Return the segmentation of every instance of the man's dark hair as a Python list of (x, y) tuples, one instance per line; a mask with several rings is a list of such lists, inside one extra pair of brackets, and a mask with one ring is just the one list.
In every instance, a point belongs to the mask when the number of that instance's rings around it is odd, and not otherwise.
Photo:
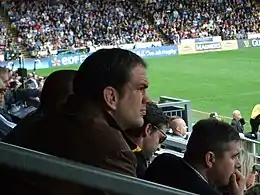
[(40, 110), (44, 112), (49, 112), (55, 110), (59, 104), (64, 103), (68, 96), (73, 93), (72, 86), (73, 80), (75, 76), (77, 71), (73, 70), (59, 70), (50, 74), (47, 78), (45, 82), (42, 90), (40, 99), (41, 101)]
[(230, 125), (227, 123), (221, 121), (209, 119), (204, 119), (196, 123), (193, 127), (193, 132), (192, 132), (187, 145), (187, 149), (183, 158), (189, 162), (196, 163), (203, 163), (205, 154), (210, 151), (214, 152), (217, 155), (221, 156), (226, 149), (227, 151), (227, 144), (231, 142), (232, 141), (239, 141), (240, 139), (239, 133)]
[(144, 123), (142, 127), (135, 129), (130, 129), (125, 132), (130, 136), (137, 137), (141, 137), (145, 128), (147, 124), (151, 124), (152, 125), (151, 132), (159, 130), (156, 128), (162, 128), (162, 126), (167, 125), (168, 122), (167, 117), (163, 112), (161, 108), (160, 108), (154, 103), (148, 103), (146, 107), (146, 115), (142, 118), (144, 118)]
[(123, 92), (123, 88), (127, 82), (129, 82), (131, 75), (131, 70), (138, 65), (142, 66), (146, 69), (146, 65), (142, 58), (130, 51), (117, 48), (111, 49), (101, 49), (92, 54), (88, 57), (85, 60), (81, 65), (75, 78), (73, 84), (73, 89), (75, 94), (81, 97), (85, 97), (94, 102), (102, 102), (103, 91), (108, 85), (116, 89), (121, 96)]

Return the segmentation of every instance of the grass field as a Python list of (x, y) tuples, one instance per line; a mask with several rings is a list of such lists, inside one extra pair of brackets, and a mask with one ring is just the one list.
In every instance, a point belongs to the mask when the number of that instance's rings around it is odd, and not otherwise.
[[(155, 101), (159, 96), (163, 95), (191, 100), (191, 105), (193, 110), (192, 115), (194, 121), (208, 116), (208, 112), (216, 111), (225, 118), (226, 121), (229, 121), (233, 110), (238, 109), (241, 111), (246, 120), (248, 120), (252, 109), (255, 104), (260, 103), (260, 48), (254, 48), (250, 49), (223, 52), (206, 53), (193, 55), (173, 56), (149, 59), (147, 59), (148, 66), (148, 74), (150, 83), (149, 90), (149, 94)], [(70, 66), (66, 67), (62, 67), (37, 70), (37, 74), (43, 75), (47, 75), (51, 72), (58, 69), (75, 69), (79, 66)]]

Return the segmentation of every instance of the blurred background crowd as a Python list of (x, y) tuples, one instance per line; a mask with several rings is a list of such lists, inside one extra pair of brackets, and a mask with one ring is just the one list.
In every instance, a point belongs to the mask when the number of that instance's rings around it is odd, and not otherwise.
[(17, 52), (17, 48), (27, 51), (31, 56), (40, 57), (56, 54), (61, 51), (73, 51), (81, 49), (88, 51), (88, 47), (106, 46), (111, 45), (115, 46), (132, 43), (141, 42), (155, 42), (159, 41), (166, 44), (179, 44), (182, 39), (212, 36), (221, 36), (223, 40), (230, 39), (240, 39), (245, 38), (248, 32), (255, 33), (259, 33), (259, 10), (254, 0), (203, 0), (197, 1), (191, 0), (185, 1), (179, 0), (175, 1), (165, 0), (130, 1), (120, 0), (65, 0), (60, 4), (54, 3), (57, 1), (43, 1), (1, 1), (1, 9), (7, 11), (8, 15), (3, 16), (2, 23), (0, 19), (0, 43), (2, 50), (8, 51), (8, 53)]

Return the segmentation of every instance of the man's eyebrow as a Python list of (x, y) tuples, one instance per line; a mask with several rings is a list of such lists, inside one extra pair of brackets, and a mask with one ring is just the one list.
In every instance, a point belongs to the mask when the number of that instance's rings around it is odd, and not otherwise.
[(141, 85), (145, 88), (148, 88), (149, 84), (147, 83)]
[(239, 155), (240, 153), (240, 151), (239, 151), (233, 155), (234, 157)]

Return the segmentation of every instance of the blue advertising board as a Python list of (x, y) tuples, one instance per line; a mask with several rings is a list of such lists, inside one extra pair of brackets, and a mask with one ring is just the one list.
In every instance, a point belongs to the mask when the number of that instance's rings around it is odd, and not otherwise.
[[(34, 64), (36, 60), (36, 68), (39, 69), (52, 67), (63, 66), (68, 66), (77, 64), (81, 64), (91, 53), (86, 54), (74, 53), (76, 54), (71, 54), (52, 56), (47, 58), (35, 59), (25, 59), (24, 66), (25, 68), (30, 69), (34, 69)], [(164, 46), (160, 47), (144, 48), (130, 50), (143, 58), (156, 57), (174, 55), (178, 55), (178, 47), (176, 46)], [(20, 67), (18, 60), (14, 60), (16, 61), (13, 61), (15, 70)], [(10, 62), (2, 62), (1, 61), (0, 66), (8, 66), (6, 65)]]
[(178, 55), (178, 47), (176, 46), (163, 46), (161, 47), (142, 48), (138, 49), (130, 50), (143, 58), (156, 57), (167, 56), (174, 55)]
[[(37, 59), (25, 59), (24, 62), (24, 68), (30, 69), (30, 70), (34, 69), (34, 65), (36, 61), (36, 67), (39, 68), (50, 68), (49, 63), (52, 58), (53, 57), (49, 57), (47, 58), (42, 58), (35, 60)], [(10, 64), (8, 63), (12, 63), (15, 65), (13, 66), (14, 70), (16, 70), (21, 67), (20, 66), (20, 65), (18, 60), (13, 60), (15, 61), (10, 61), (0, 62), (0, 66), (3, 67), (7, 66)]]
[(199, 38), (195, 38), (195, 43), (206, 42), (213, 42), (213, 37), (203, 37)]

